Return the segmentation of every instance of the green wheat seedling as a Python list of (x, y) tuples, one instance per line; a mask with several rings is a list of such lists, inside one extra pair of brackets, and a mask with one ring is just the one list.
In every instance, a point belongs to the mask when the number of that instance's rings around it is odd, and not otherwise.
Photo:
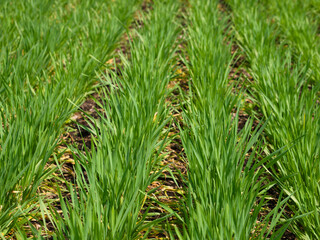
[(149, 213), (147, 208), (143, 208), (146, 199), (153, 190), (146, 192), (147, 187), (157, 178), (161, 171), (157, 168), (161, 159), (159, 156), (167, 141), (164, 126), (169, 122), (167, 105), (165, 101), (168, 94), (167, 85), (173, 74), (173, 70), (177, 36), (179, 32), (175, 20), (178, 7), (176, 0), (156, 1), (153, 11), (148, 15), (142, 16), (144, 26), (136, 34), (130, 45), (129, 59), (121, 58), (123, 66), (120, 76), (114, 73), (104, 76), (101, 81), (108, 85), (103, 89), (102, 102), (96, 101), (103, 110), (99, 120), (87, 119), (90, 126), (86, 129), (92, 133), (91, 152), (88, 148), (84, 153), (78, 151), (75, 157), (77, 162), (75, 170), (77, 178), (75, 185), (70, 185), (71, 201), (66, 200), (60, 195), (61, 206), (63, 213), (62, 218), (55, 214), (56, 239), (63, 239), (128, 239), (140, 239), (147, 236), (149, 229), (158, 222), (163, 220), (169, 216), (146, 223), (146, 218)]
[(270, 17), (273, 17), (275, 21), (279, 26), (283, 40), (292, 45), (296, 58), (300, 58), (306, 64), (311, 63), (310, 72), (312, 82), (319, 82), (320, 73), (319, 69), (320, 55), (320, 40), (318, 35), (319, 17), (318, 11), (320, 10), (319, 6), (319, 2), (313, 0), (301, 1), (288, 1), (272, 1), (268, 6), (270, 13)]
[[(185, 209), (185, 226), (182, 232), (176, 229), (180, 239), (248, 239), (252, 238), (263, 239), (272, 231), (280, 215), (279, 211), (284, 202), (279, 202), (276, 208), (263, 220), (258, 216), (265, 204), (264, 191), (267, 186), (263, 186), (264, 178), (264, 164), (273, 164), (277, 159), (276, 154), (265, 158), (260, 156), (262, 144), (258, 139), (264, 127), (258, 126), (252, 132), (253, 121), (249, 120), (242, 130), (238, 129), (238, 113), (234, 113), (238, 107), (239, 97), (234, 95), (228, 83), (229, 66), (233, 58), (231, 54), (231, 44), (226, 43), (228, 28), (227, 18), (218, 11), (218, 1), (209, 1), (205, 4), (198, 0), (192, 0), (189, 14), (188, 41), (186, 62), (191, 76), (191, 94), (189, 102), (183, 114), (183, 118), (186, 125), (181, 131), (182, 141), (189, 164), (188, 173), (188, 193)], [(272, 238), (279, 239), (285, 227)]]
[[(320, 173), (318, 165), (319, 159), (320, 123), (319, 106), (317, 102), (319, 89), (319, 83), (315, 83), (313, 87), (309, 88), (310, 78), (314, 77), (310, 72), (310, 67), (313, 73), (314, 63), (307, 64), (304, 56), (298, 55), (294, 44), (287, 46), (288, 40), (279, 43), (277, 38), (281, 32), (276, 25), (267, 21), (267, 16), (263, 14), (263, 6), (252, 8), (244, 18), (241, 12), (253, 3), (243, 1), (237, 3), (233, 1), (235, 29), (238, 35), (239, 42), (250, 63), (250, 72), (255, 80), (252, 84), (254, 96), (264, 116), (270, 118), (265, 131), (271, 149), (278, 149), (284, 147), (289, 147), (287, 152), (275, 168), (269, 168), (278, 182), (278, 187), (284, 191), (290, 198), (288, 205), (294, 216), (293, 223), (290, 228), (300, 239), (318, 239), (320, 230), (319, 213), (319, 204), (318, 200), (320, 196), (319, 185)], [(292, 30), (298, 26), (293, 24)], [(291, 37), (287, 38), (292, 41)]]
[(4, 0), (1, 4), (1, 20), (6, 24), (1, 24), (0, 51), (0, 80), (0, 184), (0, 236), (4, 237), (12, 227), (21, 225), (28, 222), (20, 216), (25, 216), (34, 205), (34, 199), (38, 186), (47, 175), (52, 173), (44, 168), (56, 145), (64, 123), (76, 109), (76, 107), (92, 89), (97, 80), (96, 73), (109, 58), (132, 15), (136, 3), (132, 1), (119, 1), (115, 4), (108, 4), (104, 1), (89, 1), (76, 5), (68, 5), (66, 1), (16, 1), (14, 3)]

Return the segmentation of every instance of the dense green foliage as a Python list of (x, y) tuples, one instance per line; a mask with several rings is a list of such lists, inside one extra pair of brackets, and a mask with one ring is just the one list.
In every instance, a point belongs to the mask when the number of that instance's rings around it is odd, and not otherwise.
[[(76, 171), (78, 177), (77, 184), (81, 189), (72, 189), (72, 205), (70, 205), (61, 198), (63, 209), (63, 216), (66, 220), (57, 218), (56, 223), (59, 232), (58, 239), (89, 239), (138, 239), (142, 230), (146, 230), (160, 220), (149, 223), (143, 222), (148, 212), (147, 210), (141, 217), (140, 212), (146, 197), (149, 193), (145, 193), (148, 186), (156, 179), (159, 174), (155, 168), (160, 160), (159, 155), (164, 146), (166, 138), (160, 138), (163, 134), (163, 127), (168, 121), (167, 117), (168, 113), (166, 106), (165, 99), (168, 93), (166, 86), (172, 75), (171, 71), (173, 62), (175, 41), (178, 33), (177, 27), (173, 20), (178, 7), (175, 1), (170, 0), (156, 3), (150, 17), (144, 17), (144, 27), (130, 45), (130, 61), (124, 60), (124, 65), (121, 71), (121, 78), (113, 73), (112, 78), (105, 75), (109, 84), (104, 89), (104, 98), (101, 106), (104, 110), (100, 120), (93, 121), (90, 131), (93, 136), (91, 152), (82, 153), (78, 152), (81, 165), (77, 166)], [(87, 182), (82, 172), (84, 168), (87, 176)]]
[(50, 169), (43, 170), (49, 158), (52, 154), (64, 123), (77, 108), (77, 106), (92, 89), (96, 80), (96, 73), (111, 55), (133, 12), (135, 3), (131, 1), (121, 1), (117, 4), (111, 4), (105, 1), (87, 1), (78, 7), (76, 2), (72, 3), (68, 1), (33, 1), (7, 1), (1, 2), (1, 13), (0, 63), (1, 67), (0, 78), (0, 108), (1, 112), (0, 120), (0, 233), (5, 234), (13, 225), (26, 222), (18, 218), (21, 214), (26, 214), (31, 207), (29, 202), (34, 196), (41, 181), (50, 173)]
[[(250, 119), (242, 129), (238, 129), (238, 116), (239, 96), (232, 94), (232, 86), (228, 85), (229, 66), (234, 58), (231, 54), (231, 44), (224, 44), (228, 30), (227, 19), (219, 12), (217, 7), (218, 1), (210, 1), (204, 5), (202, 1), (192, 0), (189, 15), (189, 21), (187, 55), (189, 59), (187, 64), (192, 80), (191, 98), (183, 117), (187, 126), (182, 133), (182, 139), (189, 165), (188, 181), (189, 197), (187, 204), (189, 215), (186, 219), (186, 228), (188, 233), (183, 239), (249, 239), (256, 228), (262, 228), (259, 233), (254, 235), (258, 239), (264, 239), (266, 234), (270, 233), (275, 225), (274, 220), (268, 228), (257, 225), (258, 215), (264, 205), (263, 186), (262, 187), (264, 169), (260, 167), (269, 160), (265, 158), (257, 161), (256, 157), (261, 151), (258, 138), (263, 128), (256, 127), (255, 131), (251, 132), (254, 123)], [(268, 221), (272, 213), (261, 222)]]
[[(272, 17), (282, 20), (277, 24), (272, 24), (264, 5), (256, 4), (249, 12), (248, 7), (253, 5), (252, 1), (233, 1), (235, 27), (239, 42), (250, 63), (249, 71), (254, 78), (252, 85), (253, 94), (261, 112), (270, 120), (266, 128), (266, 134), (272, 151), (284, 147), (288, 148), (286, 153), (276, 168), (271, 170), (278, 182), (279, 186), (287, 195), (291, 196), (288, 206), (298, 219), (290, 227), (301, 239), (318, 239), (320, 235), (319, 209), (320, 187), (319, 183), (320, 175), (319, 161), (320, 143), (320, 111), (318, 102), (319, 94), (318, 68), (317, 53), (313, 50), (317, 43), (314, 28), (303, 13), (306, 9), (301, 8), (300, 4), (289, 1), (282, 1), (278, 9), (285, 10)], [(278, 43), (280, 35), (289, 36)], [(247, 15), (241, 13), (246, 9)], [(314, 38), (315, 42), (307, 42)], [(279, 24), (284, 28), (279, 28)]]
[[(224, 0), (159, 0), (155, 1), (129, 0), (2, 0), (0, 7), (0, 239), (148, 239), (155, 229), (162, 228), (165, 238), (194, 240), (215, 239), (281, 239), (288, 229), (299, 239), (320, 239), (320, 164), (320, 80), (319, 0)], [(71, 155), (74, 166), (72, 180), (63, 178), (64, 158), (59, 148), (72, 116), (91, 93), (96, 95), (96, 115), (85, 114), (86, 124), (77, 126), (91, 136), (82, 149), (75, 143), (64, 146)], [(185, 186), (184, 194), (176, 196), (176, 205), (158, 200), (154, 193), (163, 189), (150, 187), (162, 177), (164, 170), (171, 172), (171, 182)], [(168, 148), (174, 138), (179, 145), (186, 164), (187, 174), (178, 179), (164, 163), (168, 157)], [(47, 183), (58, 194), (50, 200), (43, 191)], [(179, 71), (186, 76), (188, 87), (179, 88)], [(152, 215), (150, 202), (158, 207), (159, 214)]]

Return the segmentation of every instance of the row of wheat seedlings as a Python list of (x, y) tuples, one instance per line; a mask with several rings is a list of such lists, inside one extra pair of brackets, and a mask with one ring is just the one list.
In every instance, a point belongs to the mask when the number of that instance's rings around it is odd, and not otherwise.
[(135, 2), (130, 0), (120, 0), (115, 3), (104, 1), (91, 1), (79, 2), (41, 0), (25, 1), (1, 1), (0, 54), (0, 168), (0, 237), (4, 238), (12, 228), (18, 228), (29, 220), (28, 216), (21, 218), (31, 209), (35, 209), (34, 200), (37, 189), (41, 181), (50, 173), (50, 169), (44, 170), (45, 165), (52, 154), (64, 123), (93, 86), (96, 76), (96, 71), (102, 67), (116, 45), (120, 36), (131, 17)]
[[(298, 236), (302, 238), (309, 239), (320, 238), (320, 206), (319, 202), (320, 192), (320, 170), (319, 166), (320, 142), (319, 100), (320, 80), (320, 41), (318, 33), (319, 27), (319, 2), (310, 0), (302, 2), (296, 1), (283, 1), (271, 5), (270, 10), (273, 10), (276, 16), (275, 19), (278, 24), (284, 39), (286, 39), (293, 48), (294, 56), (304, 65), (309, 65), (308, 80), (305, 84), (309, 88), (305, 90), (305, 94), (309, 95), (308, 101), (310, 106), (306, 110), (308, 114), (302, 116), (306, 131), (299, 134), (303, 135), (304, 146), (303, 149), (304, 155), (299, 155), (303, 158), (302, 162), (309, 162), (303, 164), (304, 168), (295, 169), (300, 172), (302, 176), (298, 178), (300, 182), (308, 181), (309, 185), (302, 184), (301, 187), (295, 187), (291, 190), (297, 191), (297, 206), (294, 211), (301, 214), (312, 212), (309, 216), (305, 217), (300, 220), (292, 227)], [(296, 189), (308, 187), (301, 191)], [(303, 100), (300, 104), (305, 105)], [(295, 185), (295, 182), (290, 183)], [(285, 9), (287, 11), (280, 11)]]
[(168, 123), (168, 109), (165, 100), (168, 94), (167, 85), (172, 76), (174, 61), (176, 39), (179, 32), (175, 19), (178, 8), (177, 1), (173, 0), (156, 1), (150, 14), (142, 16), (143, 27), (135, 33), (135, 37), (130, 44), (130, 50), (127, 56), (121, 56), (123, 65), (120, 70), (120, 75), (112, 74), (104, 76), (102, 80), (106, 85), (103, 91), (102, 102), (97, 101), (103, 110), (99, 120), (87, 119), (90, 126), (87, 130), (91, 132), (92, 136), (91, 149), (87, 149), (84, 153), (78, 151), (75, 157), (76, 163), (75, 172), (77, 177), (74, 185), (70, 184), (71, 202), (60, 195), (62, 215), (54, 214), (52, 219), (56, 230), (55, 239), (139, 239), (147, 237), (152, 226), (163, 219), (147, 222), (145, 220), (148, 214), (148, 209), (143, 208), (144, 203), (151, 192), (145, 190), (159, 175), (158, 163), (161, 159), (160, 154), (165, 145), (166, 141), (164, 126)]
[(318, 35), (319, 23), (319, 15), (317, 11), (317, 6), (319, 12), (319, 3), (313, 0), (301, 1), (272, 1), (268, 2), (268, 13), (279, 26), (282, 38), (290, 43), (294, 49), (295, 55), (306, 63), (310, 63), (311, 72), (314, 81), (318, 83), (320, 74), (319, 69), (320, 55), (319, 57), (320, 49), (320, 40)]
[[(259, 214), (265, 204), (264, 191), (267, 187), (263, 185), (264, 162), (272, 165), (271, 156), (264, 158), (260, 155), (262, 146), (259, 136), (263, 128), (258, 126), (252, 131), (253, 121), (249, 119), (243, 129), (238, 129), (238, 111), (240, 96), (233, 95), (228, 77), (232, 60), (230, 40), (228, 36), (229, 31), (228, 18), (219, 12), (218, 7), (219, 1), (210, 1), (190, 0), (191, 7), (188, 16), (188, 31), (187, 54), (185, 61), (191, 77), (191, 94), (183, 114), (184, 125), (181, 130), (181, 138), (188, 162), (188, 195), (186, 200), (184, 221), (185, 225), (182, 231), (176, 228), (176, 232), (180, 239), (248, 239), (252, 237), (263, 240), (272, 231), (279, 217), (278, 211), (281, 203), (263, 220)], [(281, 237), (281, 231), (273, 237)]]
[[(318, 239), (320, 231), (319, 205), (320, 189), (319, 181), (320, 177), (319, 161), (320, 139), (320, 115), (318, 99), (319, 83), (315, 83), (311, 88), (310, 83), (313, 77), (309, 70), (314, 74), (313, 67), (315, 63), (306, 64), (306, 55), (311, 52), (307, 43), (303, 46), (296, 48), (295, 44), (291, 44), (292, 36), (279, 42), (280, 29), (266, 16), (266, 5), (260, 4), (254, 1), (230, 1), (233, 11), (235, 28), (238, 40), (250, 64), (250, 72), (255, 79), (252, 83), (253, 93), (262, 114), (269, 119), (265, 132), (272, 151), (286, 146), (286, 155), (278, 162), (277, 167), (269, 169), (277, 180), (279, 186), (290, 198), (288, 205), (290, 209), (295, 215), (291, 229), (300, 239)], [(293, 23), (290, 31), (298, 32), (301, 23), (302, 29), (306, 21), (295, 25), (295, 20), (290, 19)], [(285, 10), (291, 9), (289, 1)], [(299, 52), (304, 48), (308, 51), (303, 53)], [(287, 13), (293, 17), (296, 13)], [(245, 10), (247, 15), (242, 15)]]

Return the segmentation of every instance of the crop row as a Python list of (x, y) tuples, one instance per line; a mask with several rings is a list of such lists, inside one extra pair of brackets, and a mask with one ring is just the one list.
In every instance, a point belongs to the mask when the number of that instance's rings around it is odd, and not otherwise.
[(34, 198), (36, 198), (37, 189), (42, 180), (51, 174), (53, 170), (45, 168), (47, 162), (52, 155), (64, 124), (76, 110), (77, 106), (92, 89), (96, 80), (96, 73), (111, 56), (112, 52), (131, 17), (135, 5), (134, 1), (120, 1), (116, 4), (111, 4), (105, 1), (87, 1), (79, 6), (75, 2), (63, 1), (1, 1), (0, 54), (1, 75), (0, 86), (0, 108), (1, 112), (0, 123), (0, 187), (0, 235), (6, 235), (11, 228), (19, 221), (20, 225), (28, 222), (28, 217), (20, 218), (26, 216), (30, 210), (35, 211)]
[[(264, 152), (268, 153), (283, 148), (284, 154), (275, 167), (269, 170), (277, 182), (277, 186), (290, 198), (287, 204), (294, 216), (290, 228), (300, 239), (319, 239), (319, 186), (320, 170), (318, 166), (319, 158), (320, 123), (319, 106), (319, 87), (317, 61), (318, 56), (316, 51), (318, 42), (314, 25), (307, 23), (314, 21), (306, 16), (308, 3), (284, 1), (280, 3), (275, 2), (269, 6), (275, 12), (272, 16), (264, 4), (260, 4), (249, 1), (233, 2), (235, 28), (238, 35), (239, 43), (245, 53), (250, 65), (248, 70), (254, 78), (252, 85), (252, 93), (261, 113), (269, 120), (265, 130), (267, 140), (270, 148)], [(246, 9), (247, 15), (241, 13)], [(272, 19), (277, 22), (272, 25)]]

